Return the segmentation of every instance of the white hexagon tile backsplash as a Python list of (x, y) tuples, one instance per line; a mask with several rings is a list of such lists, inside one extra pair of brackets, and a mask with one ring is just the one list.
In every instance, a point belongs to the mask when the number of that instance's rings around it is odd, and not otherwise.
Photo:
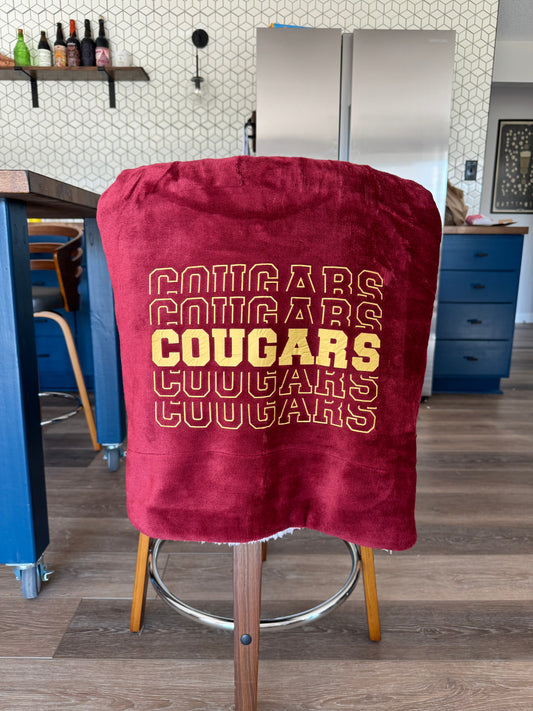
[[(32, 108), (29, 82), (0, 81), (0, 168), (33, 170), (101, 193), (122, 169), (149, 163), (235, 155), (241, 152), (242, 126), (255, 107), (255, 51), (256, 29), (276, 22), (314, 27), (336, 27), (348, 32), (357, 29), (453, 29), (457, 31), (456, 60), (450, 143), (450, 180), (464, 189), (471, 212), (479, 210), (480, 181), (462, 182), (465, 159), (478, 158), (481, 177), (486, 133), (498, 5), (498, 0), (381, 0), (367, 1), (301, 0), (133, 0), (66, 2), (56, 0), (13, 1), (0, 2), (0, 53), (12, 56), (18, 28), (22, 26), (28, 45), (36, 45), (41, 29), (46, 30), (51, 45), (55, 38), (55, 23), (61, 21), (67, 35), (69, 18), (77, 21), (78, 34), (82, 33), (84, 18), (90, 18), (94, 36), (99, 15), (103, 15), (112, 52), (124, 48), (131, 53), (134, 65), (144, 67), (150, 77), (150, 82), (116, 82), (117, 109), (110, 109), (105, 82), (38, 82), (40, 108)], [(209, 33), (209, 45), (200, 51), (200, 74), (209, 83), (210, 101), (200, 107), (191, 98), (191, 78), (195, 72), (195, 50), (191, 40), (192, 32), (200, 27)]]

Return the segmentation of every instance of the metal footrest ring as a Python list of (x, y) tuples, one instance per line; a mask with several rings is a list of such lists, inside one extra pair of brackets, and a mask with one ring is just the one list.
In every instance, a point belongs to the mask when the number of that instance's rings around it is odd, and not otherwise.
[[(359, 550), (355, 544), (343, 540), (349, 551), (351, 559), (351, 570), (344, 584), (336, 593), (326, 600), (312, 608), (294, 614), (268, 619), (261, 619), (260, 628), (264, 630), (307, 624), (332, 611), (346, 600), (356, 586), (361, 569), (361, 564)], [(193, 607), (174, 595), (163, 582), (158, 570), (157, 561), (160, 550), (165, 541), (156, 538), (151, 549), (148, 560), (148, 569), (151, 582), (158, 596), (179, 613), (197, 622), (213, 627), (232, 631), (234, 627), (234, 619), (209, 613)]]
[(39, 392), (39, 397), (56, 397), (77, 401), (77, 407), (62, 414), (46, 420), (41, 420), (40, 425), (43, 426), (59, 422), (74, 416), (82, 409), (82, 404), (80, 398), (76, 395), (71, 393), (55, 391), (57, 392), (50, 391), (48, 392)]

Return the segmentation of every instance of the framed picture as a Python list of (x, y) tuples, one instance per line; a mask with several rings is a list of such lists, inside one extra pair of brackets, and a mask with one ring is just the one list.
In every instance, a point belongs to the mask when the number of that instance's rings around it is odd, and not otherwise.
[(492, 213), (533, 213), (533, 120), (500, 120), (499, 123), (491, 208)]

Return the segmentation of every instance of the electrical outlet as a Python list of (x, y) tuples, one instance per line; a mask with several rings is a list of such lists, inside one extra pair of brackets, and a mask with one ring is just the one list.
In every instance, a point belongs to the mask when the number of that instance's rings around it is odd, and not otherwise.
[(465, 170), (464, 179), (465, 181), (476, 180), (477, 173), (477, 169), (478, 161), (476, 160), (469, 160), (465, 162)]

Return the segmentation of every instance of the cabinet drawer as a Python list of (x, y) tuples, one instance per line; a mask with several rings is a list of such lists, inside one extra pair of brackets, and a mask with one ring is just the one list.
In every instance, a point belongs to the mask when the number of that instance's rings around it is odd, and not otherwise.
[(493, 270), (516, 270), (520, 269), (523, 235), (509, 235), (505, 236), (491, 235), (468, 236), (456, 235), (444, 235), (441, 262), (441, 269)]
[(513, 337), (515, 311), (514, 304), (477, 304), (441, 303), (438, 308), (437, 329), (437, 338), (442, 339), (509, 339)]
[(37, 352), (39, 368), (40, 372), (68, 372), (71, 368), (68, 352), (64, 339), (60, 335), (56, 337), (52, 336), (41, 337), (37, 341)]
[(43, 337), (37, 340), (37, 348), (40, 390), (76, 390), (77, 388), (70, 361), (67, 348), (64, 340), (60, 334), (58, 337), (51, 336)]
[(435, 353), (434, 370), (434, 375), (438, 377), (447, 376), (489, 376), (506, 377), (509, 375), (512, 341), (474, 341), (460, 340), (443, 341), (437, 340)]
[(518, 287), (518, 272), (497, 272), (445, 270), (441, 272), (439, 290), (439, 301), (446, 302), (502, 302), (515, 303)]

